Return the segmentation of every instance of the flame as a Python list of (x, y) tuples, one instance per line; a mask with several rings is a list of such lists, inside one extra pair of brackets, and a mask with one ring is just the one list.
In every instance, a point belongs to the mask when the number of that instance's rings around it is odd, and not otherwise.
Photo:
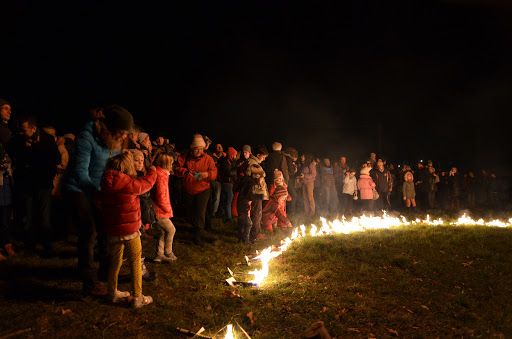
[[(363, 232), (367, 230), (378, 229), (388, 229), (392, 227), (399, 227), (408, 226), (412, 224), (424, 224), (434, 226), (447, 224), (440, 218), (434, 220), (427, 214), (426, 219), (422, 220), (418, 218), (410, 222), (403, 216), (397, 217), (388, 216), (385, 210), (382, 217), (361, 215), (361, 217), (354, 217), (349, 221), (343, 216), (340, 220), (328, 221), (322, 217), (320, 219), (322, 225), (319, 229), (316, 225), (312, 224), (309, 233), (312, 237), (336, 233), (348, 234), (355, 232)], [(305, 225), (301, 225), (292, 232), (291, 236), (281, 240), (281, 245), (276, 248), (269, 246), (252, 259), (261, 261), (261, 269), (256, 269), (247, 273), (254, 275), (254, 279), (249, 282), (256, 286), (260, 286), (269, 273), (269, 262), (274, 258), (279, 256), (288, 249), (295, 240), (306, 237), (307, 234)], [(512, 218), (505, 222), (496, 219), (486, 223), (483, 219), (473, 220), (465, 214), (456, 221), (449, 224), (454, 226), (461, 225), (473, 225), (503, 227), (507, 227), (512, 226)], [(249, 263), (247, 256), (245, 260)]]
[(233, 325), (229, 324), (227, 326), (226, 334), (224, 338), (225, 339), (234, 339), (232, 326)]

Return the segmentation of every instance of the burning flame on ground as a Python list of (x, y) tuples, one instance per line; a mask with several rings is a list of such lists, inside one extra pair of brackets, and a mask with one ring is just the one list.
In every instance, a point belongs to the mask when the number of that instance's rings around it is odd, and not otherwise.
[[(309, 233), (312, 236), (319, 236), (339, 233), (348, 234), (354, 232), (363, 232), (367, 230), (378, 229), (388, 229), (392, 227), (407, 226), (417, 224), (424, 224), (434, 226), (445, 225), (445, 222), (440, 218), (432, 221), (428, 214), (425, 220), (416, 219), (409, 222), (404, 216), (396, 217), (388, 216), (385, 211), (382, 217), (374, 216), (376, 217), (369, 216), (353, 217), (350, 221), (344, 217), (340, 220), (328, 221), (324, 218), (320, 218), (323, 225), (319, 228), (312, 223)], [(290, 236), (281, 241), (281, 245), (278, 247), (269, 246), (251, 260), (259, 260), (261, 263), (261, 269), (256, 269), (247, 273), (254, 276), (253, 280), (249, 281), (252, 285), (259, 287), (268, 275), (269, 271), (269, 262), (274, 258), (279, 256), (288, 249), (289, 245), (295, 240), (299, 238), (305, 238), (308, 233), (304, 224), (299, 227), (295, 228)], [(493, 220), (487, 223), (482, 219), (475, 221), (465, 214), (457, 220), (457, 221), (446, 225), (474, 225), (500, 227), (507, 227), (512, 226), (512, 217), (506, 222), (498, 220)], [(249, 263), (247, 256), (246, 258), (247, 263)]]

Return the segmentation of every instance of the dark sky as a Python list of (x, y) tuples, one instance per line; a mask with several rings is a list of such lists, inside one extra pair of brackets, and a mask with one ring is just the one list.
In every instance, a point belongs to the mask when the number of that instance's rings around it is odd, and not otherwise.
[(487, 1), (383, 1), (353, 0), (349, 1), (204, 2), (170, 2), (166, 5), (141, 2), (118, 5), (106, 4), (102, 1), (70, 2), (66, 5), (50, 5), (46, 2), (24, 5), (17, 2), (1, 9), (0, 29), (2, 70), (0, 96), (12, 102), (14, 114), (30, 113), (38, 116), (42, 124), (53, 124), (60, 135), (81, 126), (90, 107), (112, 103), (121, 104), (130, 110), (139, 124), (153, 134), (163, 133), (181, 147), (188, 146), (193, 132), (203, 132), (213, 140), (240, 149), (243, 144), (270, 144), (275, 140), (319, 155), (344, 154), (353, 159), (363, 159), (372, 150), (391, 161), (433, 159), (446, 166), (451, 163), (464, 167), (486, 167), (511, 165), (509, 127), (505, 122), (512, 108), (512, 47), (511, 8)]

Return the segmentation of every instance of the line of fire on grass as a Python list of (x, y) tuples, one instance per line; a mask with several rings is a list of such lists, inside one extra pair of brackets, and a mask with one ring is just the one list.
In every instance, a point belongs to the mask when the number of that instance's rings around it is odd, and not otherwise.
[[(340, 220), (337, 219), (329, 223), (325, 218), (320, 218), (322, 226), (319, 230), (316, 225), (312, 224), (310, 230), (306, 233), (306, 227), (302, 225), (294, 230), (291, 235), (280, 242), (280, 246), (270, 246), (259, 252), (257, 250), (255, 255), (246, 255), (243, 261), (237, 264), (237, 266), (251, 266), (253, 262), (261, 262), (261, 269), (257, 269), (247, 272), (234, 272), (228, 267), (230, 278), (226, 279), (225, 283), (233, 287), (241, 286), (244, 287), (260, 287), (269, 272), (269, 263), (272, 259), (277, 257), (287, 250), (290, 244), (297, 239), (306, 237), (309, 232), (310, 236), (319, 236), (338, 233), (347, 234), (354, 232), (362, 232), (372, 229), (388, 229), (391, 227), (407, 226), (417, 224), (422, 224), (434, 226), (447, 225), (475, 225), (497, 227), (507, 227), (512, 226), (512, 218), (509, 218), (508, 222), (503, 222), (499, 220), (494, 220), (486, 222), (482, 219), (474, 220), (465, 214), (459, 218), (456, 222), (446, 224), (441, 218), (432, 220), (428, 214), (425, 220), (417, 219), (409, 222), (404, 216), (396, 217), (391, 217), (384, 212), (382, 217), (365, 216), (357, 217), (348, 220), (344, 217)], [(233, 329), (232, 324), (228, 324), (217, 333), (226, 329), (224, 339), (229, 339), (238, 338)], [(177, 328), (180, 333), (202, 338), (211, 338), (200, 334), (202, 331), (194, 332)], [(253, 276), (253, 279), (249, 281), (237, 281), (234, 275), (243, 276)], [(246, 331), (238, 324), (239, 332), (246, 338), (250, 338)], [(218, 337), (216, 334), (213, 338)]]

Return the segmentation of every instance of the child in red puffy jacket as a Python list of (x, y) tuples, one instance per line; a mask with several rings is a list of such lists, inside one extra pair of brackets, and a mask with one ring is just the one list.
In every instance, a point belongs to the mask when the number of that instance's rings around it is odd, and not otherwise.
[(169, 175), (171, 174), (174, 160), (172, 156), (162, 152), (157, 154), (157, 155), (153, 162), (156, 167), (157, 177), (156, 183), (151, 191), (151, 198), (153, 201), (156, 212), (157, 220), (157, 224), (161, 231), (157, 241), (156, 256), (153, 261), (158, 263), (176, 260), (178, 258), (174, 255), (172, 247), (174, 235), (176, 231), (175, 227), (170, 219), (173, 217), (173, 210), (170, 202), (169, 185)]
[(273, 224), (279, 220), (279, 224), (282, 230), (293, 227), (286, 215), (286, 201), (291, 201), (291, 197), (288, 193), (287, 186), (284, 182), (284, 178), (282, 172), (276, 169), (274, 172), (274, 183), (270, 185), (269, 192), (270, 198), (263, 210), (262, 221), (265, 231), (269, 232), (273, 232)]
[(130, 292), (117, 291), (118, 274), (121, 267), (124, 248), (126, 247), (128, 260), (131, 270), (131, 276), (133, 292), (133, 306), (137, 308), (147, 305), (153, 301), (152, 297), (142, 295), (141, 254), (142, 250), (140, 236), (141, 214), (139, 196), (152, 188), (157, 178), (156, 167), (151, 167), (146, 175), (140, 179), (136, 179), (137, 174), (134, 165), (132, 153), (126, 152), (111, 158), (108, 162), (101, 181), (101, 200), (103, 212), (104, 228), (109, 240), (109, 254), (110, 262), (108, 276), (108, 290), (111, 301), (118, 302), (129, 296)]

